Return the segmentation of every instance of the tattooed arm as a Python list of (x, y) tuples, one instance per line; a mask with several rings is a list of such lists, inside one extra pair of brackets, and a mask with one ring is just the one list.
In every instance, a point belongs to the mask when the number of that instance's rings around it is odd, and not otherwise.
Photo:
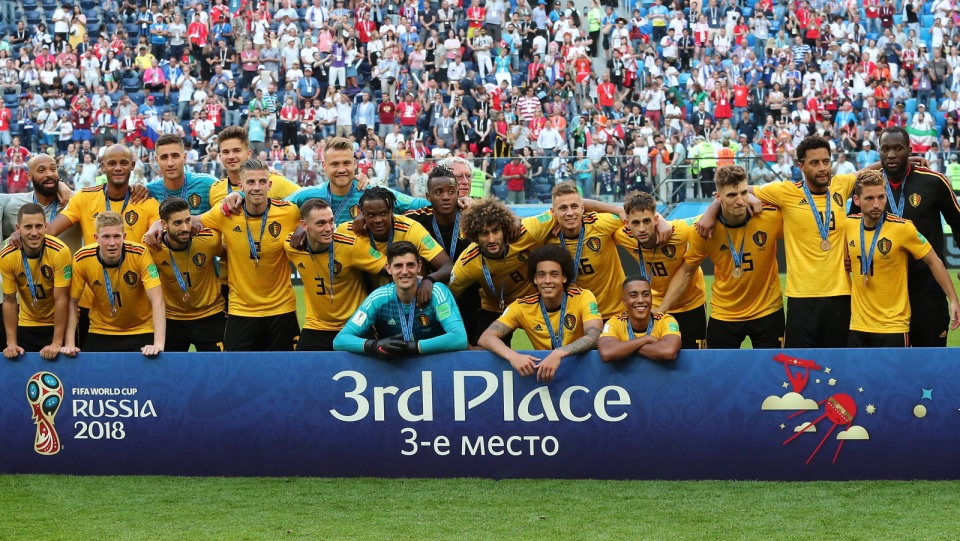
[(498, 320), (493, 322), (490, 326), (481, 336), (478, 341), (478, 346), (491, 352), (510, 362), (520, 375), (524, 377), (531, 375), (535, 372), (538, 359), (530, 355), (517, 352), (509, 348), (501, 339), (515, 330)]

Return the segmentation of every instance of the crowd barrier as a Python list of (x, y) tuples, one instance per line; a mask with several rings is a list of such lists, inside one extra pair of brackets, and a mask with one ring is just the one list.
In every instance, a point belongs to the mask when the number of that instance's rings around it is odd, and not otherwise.
[(342, 353), (248, 354), (163, 354), (153, 361), (134, 354), (92, 354), (48, 363), (33, 354), (0, 367), (0, 473), (111, 475), (318, 476), (541, 478), (834, 480), (863, 479), (960, 479), (960, 377), (955, 369), (956, 350), (683, 351), (675, 363), (659, 364), (640, 358), (604, 365), (596, 353), (562, 361), (556, 381), (547, 386), (517, 375), (506, 362), (484, 352), (469, 352), (388, 362)]

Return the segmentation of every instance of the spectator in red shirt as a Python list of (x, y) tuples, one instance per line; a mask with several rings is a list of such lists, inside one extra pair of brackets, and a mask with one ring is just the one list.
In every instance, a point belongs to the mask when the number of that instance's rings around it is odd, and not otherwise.
[(6, 193), (12, 194), (25, 192), (28, 184), (28, 169), (22, 158), (20, 153), (13, 154), (13, 159), (11, 163), (7, 165), (7, 174), (5, 180)]
[(501, 178), (506, 181), (507, 189), (507, 198), (506, 202), (509, 204), (525, 204), (525, 184), (528, 174), (528, 170), (521, 162), (520, 157), (514, 156), (509, 164), (505, 165)]
[(397, 106), (397, 110), (400, 116), (401, 132), (404, 136), (406, 140), (410, 140), (413, 134), (416, 130), (417, 124), (422, 107), (418, 102), (414, 101), (414, 97), (412, 93), (408, 93), (403, 101)]
[(378, 106), (379, 136), (383, 138), (393, 131), (393, 126), (396, 122), (397, 106), (388, 99), (382, 99)]

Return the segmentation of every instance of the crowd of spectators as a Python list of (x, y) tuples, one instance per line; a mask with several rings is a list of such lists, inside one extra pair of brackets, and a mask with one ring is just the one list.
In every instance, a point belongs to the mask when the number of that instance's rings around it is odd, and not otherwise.
[(793, 147), (813, 132), (830, 139), (836, 151), (835, 169), (848, 171), (877, 160), (877, 135), (884, 126), (907, 126), (920, 135), (936, 130), (931, 142), (918, 141), (930, 164), (944, 172), (960, 147), (960, 7), (957, 0), (706, 0), (642, 0), (630, 6), (607, 0), (580, 5), (571, 0), (460, 0), (253, 0), (81, 0), (73, 4), (54, 0), (0, 0), (0, 152), (2, 189), (13, 193), (29, 189), (24, 163), (32, 152), (53, 152), (62, 168), (62, 178), (78, 188), (98, 183), (97, 157), (106, 145), (119, 140), (132, 146), (138, 164), (133, 183), (152, 180), (151, 147), (158, 134), (178, 133), (189, 142), (189, 167), (219, 175), (216, 136), (226, 125), (246, 126), (252, 148), (288, 177), (306, 185), (320, 182), (325, 139), (335, 135), (354, 137), (360, 168), (375, 183), (421, 195), (433, 160), (455, 154), (471, 160), (487, 177), (485, 189), (513, 202), (545, 199), (556, 182), (574, 179), (585, 193), (613, 201), (634, 188), (656, 193), (663, 203), (712, 193), (710, 186), (679, 182), (735, 160), (747, 166), (754, 183), (798, 176)]

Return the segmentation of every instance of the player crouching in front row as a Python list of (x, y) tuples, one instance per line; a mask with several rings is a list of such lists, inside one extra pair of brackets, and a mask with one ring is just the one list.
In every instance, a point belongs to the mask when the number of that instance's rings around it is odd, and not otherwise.
[(604, 362), (619, 361), (638, 353), (654, 361), (675, 361), (682, 344), (679, 326), (674, 317), (668, 314), (652, 314), (653, 298), (649, 281), (637, 275), (624, 280), (622, 291), (623, 295), (622, 300), (626, 311), (608, 321), (597, 343), (597, 348)]

